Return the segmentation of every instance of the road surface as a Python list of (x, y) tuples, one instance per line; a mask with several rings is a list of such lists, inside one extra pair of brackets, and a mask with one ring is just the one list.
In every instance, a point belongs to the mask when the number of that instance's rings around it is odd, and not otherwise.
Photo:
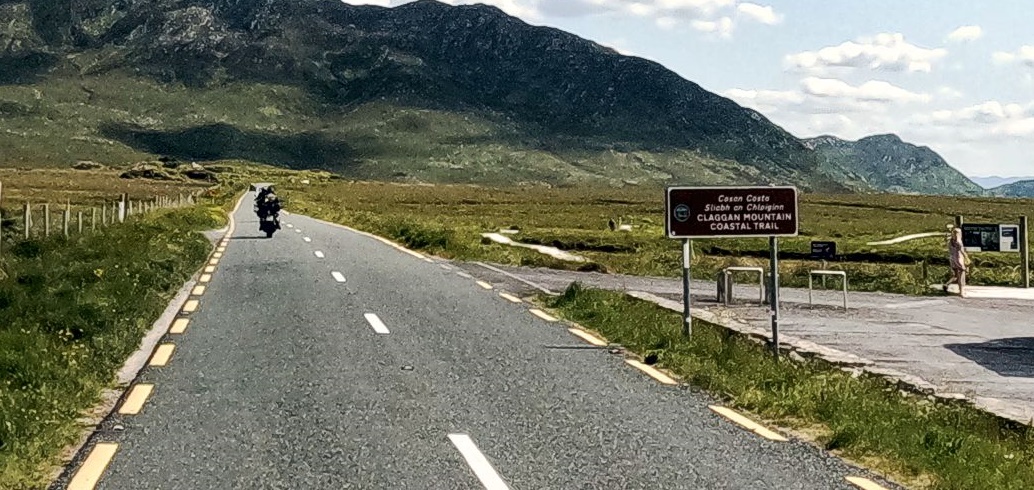
[[(188, 302), (178, 334), (169, 333), (162, 343), (176, 345), (166, 365), (145, 367), (120, 409), (105, 421), (54, 488), (87, 483), (94, 471), (100, 489), (700, 489), (856, 489), (845, 477), (876, 477), (799, 440), (767, 440), (708, 409), (716, 400), (693, 390), (662, 384), (605, 349), (593, 349), (559, 323), (532, 314), (532, 305), (503, 297), (499, 288), (488, 289), (470, 274), (345, 229), (293, 214), (284, 218), (285, 228), (271, 239), (262, 238), (249, 205), (235, 213), (236, 229), (195, 307)], [(154, 386), (136, 413), (121, 414), (140, 386)]]

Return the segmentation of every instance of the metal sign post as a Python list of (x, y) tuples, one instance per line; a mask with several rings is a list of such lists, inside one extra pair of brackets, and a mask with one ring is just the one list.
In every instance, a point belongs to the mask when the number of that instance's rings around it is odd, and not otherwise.
[(683, 244), (683, 293), (684, 303), (683, 334), (687, 337), (691, 337), (692, 333), (691, 300), (690, 290), (691, 270), (691, 239), (684, 239)]
[(778, 335), (779, 313), (779, 280), (778, 257), (778, 238), (774, 236), (770, 238), (771, 266), (771, 313), (772, 341), (773, 355), (777, 360), (779, 357), (779, 339)]
[(770, 238), (772, 249), (772, 281), (770, 286), (773, 312), (773, 343), (778, 357), (778, 236), (798, 236), (799, 221), (797, 188), (768, 186), (763, 187), (667, 187), (665, 195), (665, 235), (671, 239), (683, 239), (683, 258), (684, 334), (691, 336), (690, 272), (691, 240), (699, 238)]

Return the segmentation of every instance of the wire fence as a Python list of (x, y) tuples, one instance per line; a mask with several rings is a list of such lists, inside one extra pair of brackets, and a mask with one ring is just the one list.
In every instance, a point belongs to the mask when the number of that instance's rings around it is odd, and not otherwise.
[[(0, 182), (0, 247), (6, 242), (62, 236), (70, 237), (126, 222), (130, 218), (164, 209), (191, 206), (203, 195), (204, 191), (195, 191), (170, 195), (159, 195), (142, 199), (132, 199), (126, 193), (109, 200), (94, 201), (87, 203), (73, 203), (70, 199), (62, 203), (28, 201), (13, 203), (3, 201), (3, 186)], [(4, 249), (0, 248), (1, 256)]]

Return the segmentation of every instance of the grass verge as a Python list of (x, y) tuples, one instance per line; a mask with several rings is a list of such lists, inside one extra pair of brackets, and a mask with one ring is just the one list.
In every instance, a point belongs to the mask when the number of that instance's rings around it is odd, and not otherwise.
[(138, 346), (141, 338), (167, 305), (175, 292), (203, 263), (212, 247), (198, 231), (221, 227), (226, 217), (205, 206), (159, 211), (116, 226), (66, 239), (58, 238), (17, 242), (11, 249), (6, 249), (0, 274), (0, 370), (0, 487), (14, 490), (44, 487), (62, 449), (76, 440), (82, 427), (76, 420), (97, 403), (102, 390), (113, 385), (115, 372)]
[(561, 296), (542, 300), (568, 318), (641, 355), (656, 354), (659, 364), (691, 383), (726, 399), (731, 406), (749, 411), (776, 424), (804, 433), (827, 449), (890, 475), (915, 488), (950, 489), (996, 488), (1034, 488), (1034, 430), (1005, 424), (992, 416), (963, 404), (942, 402), (902, 393), (881, 378), (859, 377), (814, 360), (776, 362), (762, 345), (717, 326), (695, 321), (692, 341), (682, 338), (680, 314), (619, 293), (583, 288), (576, 283)]

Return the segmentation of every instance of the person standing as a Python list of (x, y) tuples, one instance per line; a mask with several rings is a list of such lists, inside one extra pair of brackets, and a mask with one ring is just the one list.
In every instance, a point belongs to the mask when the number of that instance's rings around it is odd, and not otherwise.
[(961, 228), (957, 227), (952, 229), (948, 242), (949, 260), (952, 273), (952, 278), (944, 286), (944, 290), (948, 291), (948, 286), (954, 283), (958, 284), (960, 297), (965, 297), (965, 293), (964, 288), (970, 259), (963, 245)]

